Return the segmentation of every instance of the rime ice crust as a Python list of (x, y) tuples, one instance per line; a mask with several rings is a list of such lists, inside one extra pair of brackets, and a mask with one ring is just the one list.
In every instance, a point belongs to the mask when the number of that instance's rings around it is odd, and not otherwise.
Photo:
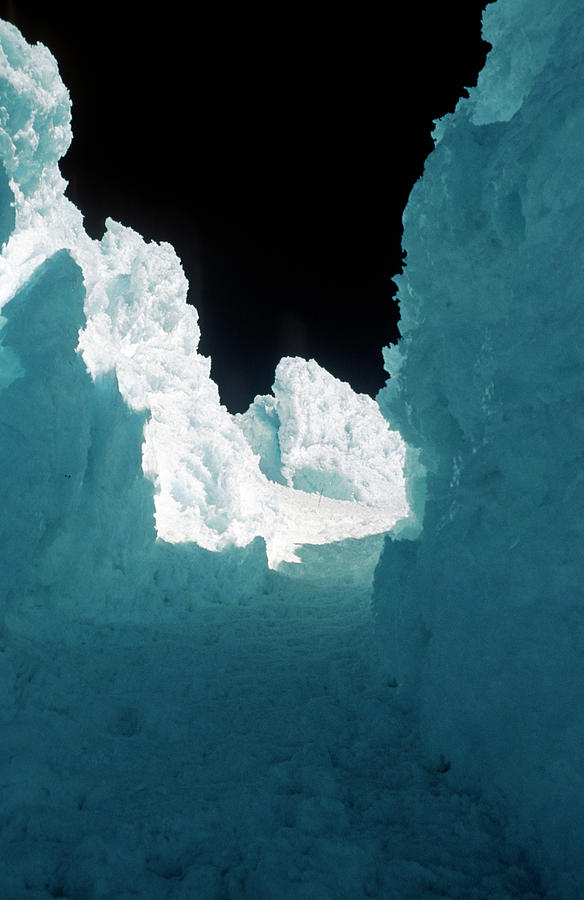
[(273, 480), (310, 493), (316, 493), (335, 499), (354, 500), (380, 507), (394, 507), (399, 497), (395, 487), (402, 485), (402, 504), (403, 494), (404, 445), (399, 433), (390, 430), (375, 401), (369, 396), (355, 393), (347, 383), (341, 382), (312, 360), (308, 361), (298, 358), (283, 358), (276, 368), (273, 396), (257, 397), (248, 411), (235, 417), (255, 452), (260, 455), (260, 468)]
[[(270, 565), (296, 558), (293, 547), (307, 541), (321, 543), (386, 531), (407, 513), (401, 469), (399, 438), (383, 445), (393, 461), (385, 473), (380, 465), (368, 466), (366, 455), (349, 450), (346, 435), (340, 445), (327, 436), (314, 469), (315, 447), (303, 478), (288, 476), (278, 485), (260, 468), (258, 458), (235, 420), (220, 403), (217, 387), (210, 377), (210, 360), (197, 353), (200, 335), (196, 310), (186, 303), (188, 285), (179, 260), (169, 243), (148, 243), (130, 228), (108, 219), (102, 241), (90, 240), (83, 228), (81, 212), (63, 195), (66, 185), (57, 167), (71, 140), (70, 101), (50, 52), (44, 46), (29, 47), (14, 26), (0, 22), (0, 73), (4, 103), (0, 110), (0, 148), (5, 164), (0, 173), (0, 202), (4, 199), (0, 235), (4, 248), (0, 261), (0, 309), (23, 288), (46, 261), (65, 249), (81, 271), (85, 321), (80, 320), (78, 349), (93, 379), (114, 373), (122, 397), (132, 412), (147, 413), (141, 468), (155, 486), (155, 518), (158, 537), (170, 542), (194, 542), (209, 550), (246, 546), (259, 536), (265, 539)], [(358, 407), (361, 422), (388, 431), (373, 400), (365, 401), (344, 385), (340, 395), (349, 419), (329, 404), (330, 424), (343, 429)], [(323, 494), (320, 483), (311, 489), (309, 470), (344, 481), (357, 458), (360, 469), (354, 491), (315, 502), (306, 497), (305, 490)], [(5, 340), (0, 356), (0, 384), (6, 387), (26, 374), (26, 365)], [(288, 381), (288, 398), (299, 398), (302, 385)], [(288, 470), (294, 455), (293, 437), (288, 433)], [(297, 377), (310, 364), (298, 361)], [(59, 301), (68, 304), (66, 290)], [(341, 385), (329, 376), (328, 384)]]
[(581, 897), (584, 890), (582, 835), (584, 831), (584, 629), (582, 613), (584, 495), (582, 437), (584, 415), (582, 301), (584, 277), (584, 98), (583, 13), (579, 3), (502, 0), (485, 8), (485, 35), (494, 45), (475, 89), (436, 128), (437, 145), (411, 195), (404, 217), (405, 270), (398, 279), (402, 340), (385, 355), (391, 378), (378, 397), (381, 408), (417, 455), (428, 476), (419, 481), (415, 505), (426, 508), (419, 540), (387, 543), (376, 577), (376, 607), (388, 668), (420, 712), (426, 743), (451, 760), (453, 777), (480, 784), (491, 797), (503, 797), (535, 866), (543, 865), (551, 897)]
[(6, 174), (17, 183), (24, 196), (29, 197), (43, 185), (61, 188), (65, 185), (56, 169), (57, 162), (66, 152), (71, 142), (71, 105), (68, 92), (59, 75), (57, 65), (50, 51), (42, 45), (29, 46), (15, 27), (3, 21), (1, 27), (2, 40), (0, 48), (0, 75), (3, 85), (3, 102), (0, 108), (0, 150)]

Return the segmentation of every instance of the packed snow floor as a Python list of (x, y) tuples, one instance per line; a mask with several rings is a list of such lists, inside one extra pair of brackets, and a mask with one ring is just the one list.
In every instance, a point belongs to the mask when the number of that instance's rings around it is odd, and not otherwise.
[(23, 615), (9, 614), (0, 647), (2, 738), (0, 749), (0, 896), (1, 900), (173, 898), (188, 900), (360, 900), (364, 898), (535, 898), (543, 896), (508, 843), (496, 815), (473, 795), (453, 791), (444, 760), (428, 760), (419, 749), (415, 725), (377, 665), (367, 578), (360, 583), (339, 563), (337, 584), (317, 577), (322, 560), (306, 553), (307, 565), (268, 575), (264, 594), (247, 603), (199, 602), (180, 624), (93, 623), (58, 620), (43, 614), (41, 597)]

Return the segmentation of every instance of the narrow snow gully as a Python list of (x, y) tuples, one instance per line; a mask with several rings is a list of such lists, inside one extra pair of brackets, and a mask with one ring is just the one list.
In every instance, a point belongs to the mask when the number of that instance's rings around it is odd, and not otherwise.
[[(304, 548), (304, 565), (268, 573), (264, 591), (248, 601), (198, 602), (181, 623), (85, 622), (47, 616), (38, 594), (28, 609), (8, 616), (1, 654), (3, 739), (0, 749), (1, 816), (0, 896), (28, 900), (53, 897), (182, 900), (360, 900), (364, 898), (540, 898), (494, 811), (470, 793), (460, 794), (449, 788), (448, 760), (423, 757), (412, 717), (399, 703), (394, 686), (382, 679), (375, 649), (368, 579), (359, 581), (354, 572), (372, 571), (381, 538), (369, 539), (342, 548)], [(324, 555), (328, 554), (328, 580), (317, 578)], [(329, 576), (336, 552), (339, 563), (334, 584)]]

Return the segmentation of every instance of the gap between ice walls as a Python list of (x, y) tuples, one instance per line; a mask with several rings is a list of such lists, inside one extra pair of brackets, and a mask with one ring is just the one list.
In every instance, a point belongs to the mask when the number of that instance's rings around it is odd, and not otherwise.
[[(340, 504), (329, 518), (349, 537), (363, 505), (369, 531), (375, 511), (368, 490), (386, 475), (389, 517), (378, 530), (394, 528), (376, 572), (375, 601), (382, 658), (404, 701), (418, 709), (423, 740), (452, 763), (447, 777), (460, 788), (484, 791), (509, 817), (511, 837), (522, 844), (552, 896), (579, 897), (583, 894), (584, 772), (584, 632), (581, 595), (584, 482), (582, 475), (582, 181), (584, 142), (582, 11), (569, 0), (498, 0), (485, 11), (485, 37), (494, 45), (475, 90), (435, 127), (436, 146), (404, 212), (405, 272), (398, 278), (402, 341), (385, 353), (391, 380), (377, 398), (386, 418), (407, 442), (409, 522), (403, 481), (392, 494), (393, 475), (403, 462), (404, 445), (383, 426), (380, 446), (365, 447), (356, 434), (370, 432), (371, 413), (350, 398), (343, 414), (325, 432), (356, 437), (315, 441), (300, 398), (316, 385), (338, 399), (340, 388), (311, 363), (282, 361), (273, 398), (258, 398), (246, 416), (235, 419), (222, 408), (205, 359), (197, 354), (199, 334), (196, 312), (185, 304), (186, 280), (170, 245), (147, 244), (133, 231), (111, 221), (101, 243), (85, 235), (81, 213), (66, 199), (58, 162), (71, 141), (69, 99), (49, 51), (27, 45), (15, 28), (2, 22), (0, 64), (5, 94), (0, 124), (4, 177), (0, 179), (0, 295), (3, 308), (0, 397), (2, 590), (7, 603), (39, 603), (41, 596), (68, 587), (71, 603), (114, 605), (133, 582), (136, 608), (152, 619), (155, 602), (147, 592), (191, 595), (193, 572), (213, 572), (206, 594), (258, 590), (267, 543), (272, 563), (293, 557), (298, 521), (310, 518), (304, 502)], [(184, 542), (196, 527), (200, 546)]]
[[(0, 303), (6, 322), (2, 335), (3, 424), (12, 455), (4, 467), (8, 476), (22, 449), (23, 432), (46, 432), (44, 446), (55, 445), (50, 464), (42, 460), (43, 482), (29, 472), (37, 492), (43, 493), (42, 484), (57, 482), (31, 505), (48, 511), (31, 529), (42, 532), (44, 546), (54, 545), (56, 533), (66, 531), (65, 518), (81, 508), (81, 494), (87, 479), (87, 461), (99, 454), (87, 415), (98, 394), (103, 402), (102, 419), (118, 388), (127, 408), (138, 415), (144, 431), (142, 469), (153, 485), (157, 538), (173, 544), (193, 542), (210, 551), (249, 546), (257, 536), (265, 541), (269, 566), (299, 560), (295, 550), (301, 544), (321, 544), (386, 532), (408, 513), (403, 472), (404, 446), (400, 435), (390, 429), (373, 398), (355, 393), (311, 360), (283, 359), (277, 367), (273, 397), (258, 397), (246, 415), (231, 416), (221, 404), (217, 387), (210, 377), (210, 360), (197, 353), (200, 335), (196, 310), (186, 303), (187, 281), (172, 246), (147, 242), (130, 228), (108, 219), (102, 241), (91, 240), (84, 231), (81, 212), (63, 195), (66, 187), (57, 163), (71, 143), (70, 99), (50, 52), (44, 46), (28, 46), (14, 25), (0, 24), (2, 95), (0, 149), (3, 164), (0, 189), (1, 215)], [(66, 359), (60, 373), (48, 357), (40, 362), (41, 344)], [(121, 462), (111, 459), (112, 482), (98, 485), (108, 495)], [(54, 388), (54, 403), (36, 403), (36, 394)], [(94, 384), (93, 390), (72, 352), (77, 348)], [(26, 534), (29, 523), (5, 497)], [(80, 455), (76, 465), (65, 463), (75, 447)], [(62, 318), (69, 322), (66, 329), (56, 327)]]
[[(404, 216), (405, 269), (398, 279), (402, 340), (385, 353), (390, 379), (377, 397), (382, 410), (416, 453), (409, 464), (417, 479), (410, 484), (413, 507), (425, 503), (423, 530), (415, 540), (387, 540), (375, 577), (374, 597), (382, 657), (403, 701), (418, 710), (423, 738), (436, 759), (440, 753), (450, 762), (449, 781), (462, 789), (481, 790), (509, 816), (510, 837), (519, 841), (551, 897), (584, 897), (584, 389), (584, 7), (569, 0), (500, 0), (485, 7), (482, 32), (493, 46), (477, 84), (451, 113), (436, 123), (435, 148), (411, 194)], [(417, 477), (422, 465), (428, 477)]]

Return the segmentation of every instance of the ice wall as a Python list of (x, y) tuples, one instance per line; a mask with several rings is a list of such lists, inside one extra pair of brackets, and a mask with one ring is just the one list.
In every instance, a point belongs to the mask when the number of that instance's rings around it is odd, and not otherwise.
[(582, 439), (584, 431), (584, 179), (584, 7), (569, 0), (499, 0), (484, 10), (484, 36), (493, 46), (475, 89), (435, 126), (435, 148), (411, 194), (404, 218), (405, 270), (398, 279), (402, 340), (385, 353), (390, 379), (378, 398), (383, 411), (420, 456), (410, 455), (419, 477), (411, 491), (424, 528), (417, 540), (388, 540), (376, 576), (375, 603), (388, 672), (398, 679), (403, 700), (418, 707), (426, 744), (449, 760), (454, 783), (478, 782), (490, 797), (505, 803), (529, 858), (544, 872), (550, 896), (576, 898), (584, 894), (584, 627), (583, 604), (584, 473)]
[[(0, 307), (6, 324), (0, 335), (0, 400), (4, 557), (9, 572), (4, 583), (39, 570), (41, 558), (61, 568), (77, 563), (80, 540), (92, 552), (101, 545), (103, 561), (122, 554), (135, 565), (156, 538), (172, 543), (193, 543), (212, 552), (251, 545), (258, 536), (265, 541), (270, 566), (299, 559), (294, 550), (303, 543), (319, 544), (385, 532), (406, 515), (402, 438), (390, 430), (373, 399), (362, 398), (311, 361), (288, 361), (289, 377), (279, 387), (279, 403), (297, 411), (287, 416), (288, 442), (310, 456), (321, 482), (292, 477), (299, 464), (290, 462), (286, 480), (260, 467), (260, 457), (249, 441), (249, 432), (221, 405), (218, 390), (210, 375), (210, 360), (197, 353), (200, 335), (196, 309), (186, 303), (188, 285), (179, 260), (170, 244), (148, 242), (130, 228), (108, 219), (103, 239), (95, 242), (84, 232), (82, 214), (67, 198), (58, 163), (71, 142), (70, 100), (50, 51), (40, 45), (29, 47), (15, 27), (0, 21)], [(316, 371), (318, 384), (327, 388), (327, 403), (319, 405), (321, 436), (291, 434), (306, 417), (305, 371)], [(131, 503), (126, 495), (129, 484), (141, 485)], [(91, 514), (99, 506), (101, 522), (93, 531)], [(356, 452), (354, 445), (370, 432), (368, 446)], [(117, 536), (104, 545), (97, 532)], [(345, 486), (342, 496), (332, 487), (339, 481)], [(30, 560), (26, 567), (19, 560), (19, 551)], [(360, 471), (350, 477), (358, 456)]]

